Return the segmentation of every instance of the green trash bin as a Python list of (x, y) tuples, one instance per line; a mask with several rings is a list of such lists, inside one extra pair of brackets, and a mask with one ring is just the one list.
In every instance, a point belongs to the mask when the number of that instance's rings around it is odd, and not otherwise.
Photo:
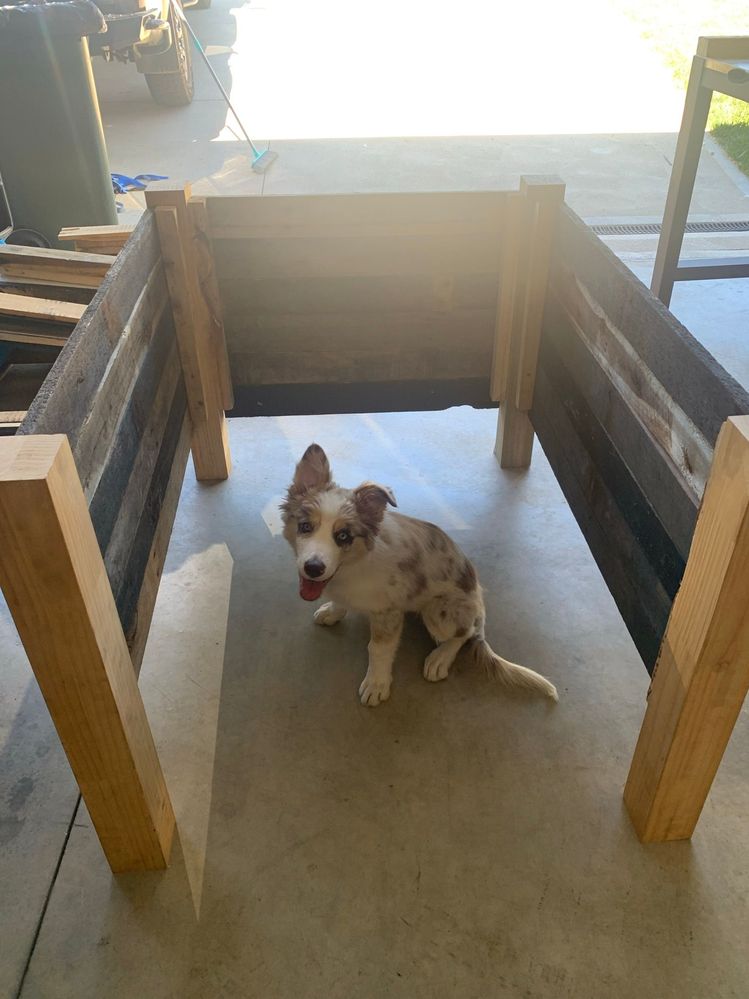
[(29, 3), (0, 7), (0, 170), (13, 217), (14, 227), (35, 230), (46, 236), (52, 246), (60, 246), (56, 236), (63, 226), (116, 224), (117, 216), (106, 148), (86, 36), (107, 31), (101, 11), (89, 0), (69, 0), (65, 2)]

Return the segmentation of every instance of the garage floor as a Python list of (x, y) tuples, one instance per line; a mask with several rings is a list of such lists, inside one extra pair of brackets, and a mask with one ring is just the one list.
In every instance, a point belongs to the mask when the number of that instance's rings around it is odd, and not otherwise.
[[(634, 838), (620, 796), (644, 706), (648, 678), (539, 448), (529, 473), (501, 472), (492, 454), (495, 413), (458, 408), (443, 413), (242, 420), (230, 424), (235, 472), (229, 483), (200, 488), (189, 470), (140, 682), (178, 816), (180, 838), (167, 873), (112, 877), (83, 808), (75, 816), (25, 977), (22, 999), (100, 997), (373, 999), (377, 997), (646, 997), (654, 999), (713, 999), (746, 995), (749, 873), (747, 867), (749, 732), (742, 718), (692, 843), (642, 847)], [(329, 631), (312, 625), (311, 608), (297, 597), (294, 565), (279, 529), (277, 506), (297, 457), (313, 437), (326, 447), (339, 480), (349, 485), (369, 477), (392, 485), (402, 510), (443, 524), (475, 561), (488, 594), (490, 639), (505, 653), (546, 673), (560, 688), (559, 706), (506, 693), (467, 667), (437, 686), (419, 675), (430, 641), (415, 621), (405, 631), (391, 701), (375, 710), (360, 707), (355, 692), (366, 662), (367, 628), (356, 616)], [(45, 719), (39, 712), (27, 739), (39, 738)]]

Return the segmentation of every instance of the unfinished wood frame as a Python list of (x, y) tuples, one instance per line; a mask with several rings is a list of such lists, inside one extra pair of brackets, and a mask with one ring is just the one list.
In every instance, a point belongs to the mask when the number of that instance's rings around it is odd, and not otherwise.
[(530, 420), (648, 671), (655, 670), (650, 698), (625, 797), (638, 835), (647, 842), (690, 837), (745, 693), (749, 671), (749, 619), (737, 571), (747, 571), (741, 531), (749, 487), (746, 419), (725, 422), (735, 415), (749, 413), (749, 396), (690, 334), (569, 209), (561, 212), (555, 241)]
[(161, 256), (166, 272), (191, 418), (192, 431), (191, 446), (197, 478), (204, 481), (224, 480), (228, 477), (231, 466), (225, 410), (225, 403), (231, 400), (231, 385), (225, 355), (222, 324), (216, 310), (218, 296), (213, 294), (209, 301), (211, 273), (205, 271), (205, 255), (200, 256), (200, 207), (192, 210), (188, 207), (190, 187), (176, 189), (155, 184), (146, 194), (147, 205), (154, 210), (161, 246)]
[[(113, 871), (156, 869), (166, 865), (174, 820), (136, 681), (144, 650), (192, 438), (186, 383), (204, 399), (217, 397), (219, 360), (190, 339), (214, 343), (222, 329), (212, 329), (212, 341), (193, 323), (180, 325), (170, 297), (169, 257), (163, 253), (154, 213), (147, 213), (110, 268), (80, 319), (14, 437), (0, 441), (0, 508), (4, 545), (0, 555), (0, 579), (16, 624)], [(176, 245), (181, 280), (197, 290), (191, 303), (203, 294), (197, 274), (185, 270), (183, 247)], [(229, 472), (225, 438), (217, 436), (223, 461), (221, 478)], [(221, 399), (215, 406), (214, 426), (224, 423)], [(195, 454), (196, 471), (204, 470), (203, 454)], [(200, 367), (188, 363), (199, 354)]]

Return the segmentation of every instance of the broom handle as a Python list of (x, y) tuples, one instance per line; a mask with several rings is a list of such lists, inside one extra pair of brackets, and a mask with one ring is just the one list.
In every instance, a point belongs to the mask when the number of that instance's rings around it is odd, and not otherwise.
[(179, 3), (175, 2), (173, 6), (186, 27), (216, 84), (224, 98), (236, 121), (245, 138), (251, 147), (256, 157), (261, 155), (259, 151), (245, 129), (227, 93), (212, 66), (202, 46), (184, 13)]

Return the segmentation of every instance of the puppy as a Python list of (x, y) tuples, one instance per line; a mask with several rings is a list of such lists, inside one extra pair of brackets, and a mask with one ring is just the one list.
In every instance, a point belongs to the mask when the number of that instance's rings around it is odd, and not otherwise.
[(373, 707), (389, 698), (393, 664), (406, 611), (419, 613), (437, 646), (425, 659), (423, 675), (430, 682), (445, 679), (460, 649), (468, 643), (476, 661), (492, 675), (506, 683), (542, 693), (556, 701), (557, 689), (541, 675), (504, 659), (493, 651), (484, 638), (485, 612), (482, 593), (474, 566), (440, 527), (389, 511), (397, 503), (390, 488), (367, 481), (353, 490), (341, 488), (332, 480), (329, 462), (322, 448), (312, 443), (298, 464), (285, 501), (281, 507), (285, 535), (296, 555), (300, 594), (303, 599), (314, 602), (325, 592), (329, 599), (314, 614), (315, 623), (334, 626), (350, 609), (370, 615), (369, 667), (359, 689), (361, 703)]

